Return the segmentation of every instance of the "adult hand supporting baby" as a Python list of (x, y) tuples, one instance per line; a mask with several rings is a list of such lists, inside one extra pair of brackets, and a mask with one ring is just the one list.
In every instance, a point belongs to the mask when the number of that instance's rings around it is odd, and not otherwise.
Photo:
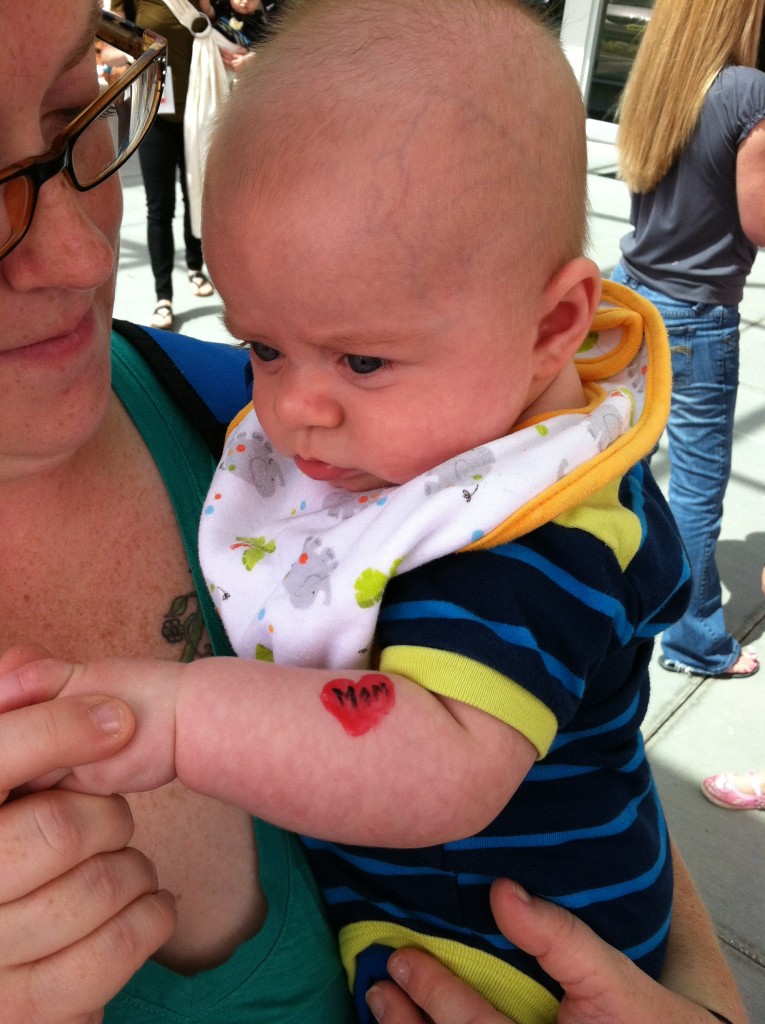
[[(171, 894), (158, 892), (154, 865), (128, 845), (134, 828), (129, 808), (122, 797), (97, 797), (62, 791), (39, 792), (6, 802), (7, 794), (33, 777), (46, 775), (58, 767), (106, 756), (120, 748), (133, 733), (133, 719), (128, 706), (116, 701), (120, 732), (100, 727), (92, 697), (75, 697), (13, 710), (0, 716), (0, 874), (0, 1005), (4, 1024), (93, 1024), (101, 1019), (101, 1008), (170, 935), (176, 922)], [(27, 648), (10, 651), (0, 658), (0, 676), (45, 653)]]
[[(174, 725), (175, 693), (168, 679), (182, 667), (167, 662), (107, 660), (80, 665), (54, 658), (45, 649), (29, 647), (0, 657), (0, 716), (35, 704), (43, 721), (50, 717), (49, 729), (59, 733), (62, 757), (54, 771), (40, 777), (29, 775), (20, 781), (27, 784), (25, 792), (57, 787), (100, 795), (154, 789), (174, 779)], [(69, 729), (58, 723), (89, 716), (98, 727), (102, 742), (95, 756), (90, 756), (92, 747), (80, 748)], [(148, 726), (145, 722), (142, 734), (143, 742), (151, 744), (152, 756), (139, 744), (127, 744), (136, 732), (136, 720), (141, 717), (152, 720), (153, 731), (147, 739)], [(130, 687), (131, 706), (117, 696), (106, 696), (127, 682), (139, 684)], [(159, 690), (155, 680), (166, 678), (168, 683)], [(54, 698), (65, 710), (52, 711)], [(29, 739), (34, 743), (37, 737), (34, 732)]]
[[(0, 658), (0, 715), (25, 708), (29, 705), (40, 705), (36, 715), (19, 715), (11, 721), (23, 732), (25, 743), (17, 745), (22, 757), (15, 765), (5, 768), (14, 772), (17, 780), (12, 788), (36, 780), (35, 789), (48, 789), (67, 774), (65, 766), (97, 761), (116, 753), (132, 736), (135, 730), (135, 718), (125, 702), (96, 695), (64, 700), (60, 709), (48, 703), (63, 685), (69, 668), (62, 662), (46, 661), (52, 657), (45, 648), (30, 645), (8, 649)], [(52, 735), (57, 739), (58, 758), (54, 770), (39, 779), (33, 765), (46, 756), (47, 742)], [(81, 739), (84, 730), (91, 741), (82, 746)], [(8, 791), (0, 788), (0, 802), (8, 797)], [(50, 672), (44, 670), (54, 665), (57, 670)], [(99, 741), (97, 748), (93, 747), (93, 740)]]
[[(531, 897), (512, 882), (500, 878), (492, 887), (491, 898), (494, 915), (505, 937), (536, 957), (542, 967), (563, 986), (565, 993), (558, 1012), (557, 1024), (600, 1024), (607, 1019), (612, 1024), (649, 1024), (670, 1020), (675, 1024), (713, 1024), (714, 1017), (704, 1008), (659, 985), (616, 950), (606, 944), (580, 920), (558, 905)], [(422, 1024), (426, 1019), (434, 1024), (507, 1024), (508, 1018), (491, 1007), (485, 1000), (425, 952), (401, 949), (390, 957), (388, 968), (394, 981), (375, 984), (368, 995), (369, 1005), (380, 1024)], [(746, 1023), (746, 1015), (737, 1000), (737, 1024)]]

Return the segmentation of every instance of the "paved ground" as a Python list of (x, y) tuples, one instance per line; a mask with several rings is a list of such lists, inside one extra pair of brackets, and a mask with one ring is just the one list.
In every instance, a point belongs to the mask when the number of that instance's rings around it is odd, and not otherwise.
[[(717, 931), (740, 984), (754, 1024), (765, 1024), (765, 812), (728, 812), (712, 805), (700, 794), (699, 780), (716, 771), (765, 767), (765, 670), (749, 680), (727, 681), (686, 678), (664, 672), (654, 661), (651, 702), (644, 730), (673, 835), (689, 865), (715, 921)], [(727, 625), (743, 642), (757, 643), (765, 656), (765, 600), (758, 585), (765, 556), (765, 259), (761, 254), (750, 279), (742, 308), (741, 382), (738, 401), (732, 478), (727, 493), (718, 560), (725, 591)], [(155, 301), (145, 244), (144, 195), (139, 172), (132, 160), (123, 173), (125, 213), (116, 315), (147, 323)], [(595, 172), (590, 175), (592, 255), (607, 276), (618, 257), (618, 240), (628, 227), (628, 201), (623, 184)], [(218, 298), (196, 299), (190, 295), (180, 248), (175, 280), (176, 329), (222, 343), (228, 338), (218, 318), (222, 310)], [(659, 451), (652, 464), (661, 485), (666, 486), (668, 471), (666, 455)], [(610, 171), (610, 154), (592, 151), (591, 170)], [(177, 222), (176, 241), (182, 243), (181, 225)]]

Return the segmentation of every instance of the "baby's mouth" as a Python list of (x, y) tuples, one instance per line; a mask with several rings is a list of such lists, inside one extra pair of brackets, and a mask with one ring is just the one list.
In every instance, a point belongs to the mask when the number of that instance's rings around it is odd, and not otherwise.
[(354, 471), (329, 464), (319, 460), (309, 459), (305, 459), (300, 456), (294, 456), (294, 462), (298, 469), (305, 475), (312, 479), (320, 481), (335, 481), (351, 475)]

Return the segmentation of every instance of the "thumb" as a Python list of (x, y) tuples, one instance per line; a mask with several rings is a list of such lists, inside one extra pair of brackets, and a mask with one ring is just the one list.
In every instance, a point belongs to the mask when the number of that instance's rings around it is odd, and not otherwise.
[(121, 701), (95, 694), (52, 701), (19, 709), (0, 716), (0, 747), (4, 755), (0, 759), (0, 804), (8, 792), (35, 780), (43, 780), (47, 787), (61, 779), (62, 769), (90, 763), (113, 755), (130, 740), (135, 730), (135, 719), (129, 706)]
[(530, 895), (518, 884), (501, 878), (493, 884), (491, 892), (492, 911), (503, 934), (514, 944), (536, 958), (542, 968), (564, 988), (566, 996), (562, 1002), (558, 1018), (559, 1024), (587, 1024), (617, 1019), (621, 1024), (638, 1024), (641, 1016), (635, 1016), (635, 994), (645, 983), (654, 984), (629, 959), (599, 938), (586, 924), (562, 907)]

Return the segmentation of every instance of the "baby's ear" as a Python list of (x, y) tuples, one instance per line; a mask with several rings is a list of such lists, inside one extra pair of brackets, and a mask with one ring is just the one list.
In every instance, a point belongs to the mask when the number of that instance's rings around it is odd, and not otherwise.
[(535, 347), (536, 377), (543, 378), (554, 376), (573, 358), (589, 331), (601, 295), (601, 275), (597, 266), (592, 260), (577, 256), (551, 277), (544, 289), (542, 304), (543, 313), (539, 322)]

